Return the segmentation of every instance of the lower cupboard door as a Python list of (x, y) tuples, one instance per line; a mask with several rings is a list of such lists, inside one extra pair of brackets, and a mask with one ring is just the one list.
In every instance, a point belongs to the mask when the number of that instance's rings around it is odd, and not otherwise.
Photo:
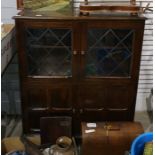
[(82, 120), (83, 121), (97, 121), (101, 120), (106, 119), (105, 102), (106, 104), (106, 91), (104, 87), (99, 85), (97, 85), (93, 84), (95, 85), (84, 85), (80, 86), (80, 88), (78, 94), (79, 94), (78, 97), (79, 97), (78, 102), (80, 104), (79, 113)]
[(107, 99), (106, 106), (105, 106), (108, 113), (108, 118), (111, 120), (122, 121), (132, 120), (133, 116), (133, 109), (135, 104), (134, 101), (134, 91), (135, 91), (132, 85), (128, 85), (122, 84), (124, 85), (112, 85), (107, 88)]

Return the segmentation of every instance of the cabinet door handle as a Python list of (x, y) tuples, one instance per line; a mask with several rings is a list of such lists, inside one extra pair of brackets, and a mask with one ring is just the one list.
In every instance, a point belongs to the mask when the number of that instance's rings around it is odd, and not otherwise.
[(87, 111), (90, 111), (99, 112), (104, 110), (104, 108), (95, 108), (97, 109), (93, 108), (86, 108)]
[(60, 108), (52, 107), (52, 110), (59, 111), (71, 111), (73, 109), (71, 108)]
[(73, 55), (77, 55), (77, 51), (73, 51)]
[(125, 108), (121, 108), (123, 109), (119, 108), (108, 108), (109, 111), (127, 111), (129, 109)]
[(29, 110), (36, 111), (45, 111), (50, 109), (48, 107), (42, 108), (43, 107), (40, 107), (36, 108), (29, 108)]
[(81, 55), (85, 55), (85, 51), (81, 51)]
[(40, 130), (40, 129), (35, 128), (31, 128), (30, 131), (34, 132), (38, 132), (39, 134)]

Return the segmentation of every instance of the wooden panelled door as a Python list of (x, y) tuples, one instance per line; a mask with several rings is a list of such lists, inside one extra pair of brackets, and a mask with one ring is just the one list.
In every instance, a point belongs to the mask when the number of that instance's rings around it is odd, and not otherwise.
[[(34, 22), (24, 21), (20, 26), (21, 30), (19, 34), (24, 39), (19, 41), (20, 42), (19, 49), (20, 49), (19, 56), (21, 70), (23, 71), (22, 78), (22, 84), (24, 88), (23, 95), (23, 110), (24, 116), (23, 118), (25, 123), (24, 128), (25, 132), (36, 131), (39, 126), (40, 117), (45, 116), (61, 116), (63, 115), (72, 116), (75, 111), (73, 99), (73, 83), (76, 78), (75, 75), (77, 74), (75, 68), (74, 61), (76, 62), (78, 58), (76, 54), (77, 49), (76, 49), (75, 39), (77, 34), (73, 28), (72, 22), (53, 22)], [(31, 120), (30, 124), (27, 120)], [(24, 48), (21, 46), (24, 45)]]
[[(81, 78), (79, 84), (79, 103), (81, 108), (82, 120), (84, 121), (103, 120), (107, 120), (111, 121), (116, 120), (133, 120), (133, 110), (135, 103), (137, 87), (138, 74), (139, 64), (134, 61), (140, 62), (140, 48), (138, 48), (139, 41), (142, 42), (142, 40), (136, 40), (142, 35), (143, 25), (141, 22), (137, 23), (129, 21), (115, 21), (115, 26), (113, 23), (114, 21), (110, 21), (99, 22), (87, 22), (82, 25), (83, 30), (81, 38), (81, 69)], [(118, 23), (121, 22), (121, 25)]]

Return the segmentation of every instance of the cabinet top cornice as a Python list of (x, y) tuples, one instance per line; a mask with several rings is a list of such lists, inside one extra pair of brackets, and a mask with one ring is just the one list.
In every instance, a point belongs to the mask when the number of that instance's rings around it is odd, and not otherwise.
[(140, 15), (134, 16), (127, 13), (104, 13), (95, 15), (91, 15), (85, 16), (79, 14), (79, 12), (65, 12), (61, 13), (53, 12), (35, 12), (24, 10), (23, 10), (18, 13), (18, 14), (13, 17), (15, 19), (31, 19), (50, 20), (50, 19), (53, 20), (145, 20), (146, 18), (142, 15)]

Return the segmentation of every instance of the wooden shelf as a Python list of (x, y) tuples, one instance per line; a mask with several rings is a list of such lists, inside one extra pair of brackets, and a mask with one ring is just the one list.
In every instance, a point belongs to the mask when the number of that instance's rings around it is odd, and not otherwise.
[(59, 46), (47, 45), (43, 45), (31, 44), (30, 46), (33, 48), (71, 48), (71, 46)]

